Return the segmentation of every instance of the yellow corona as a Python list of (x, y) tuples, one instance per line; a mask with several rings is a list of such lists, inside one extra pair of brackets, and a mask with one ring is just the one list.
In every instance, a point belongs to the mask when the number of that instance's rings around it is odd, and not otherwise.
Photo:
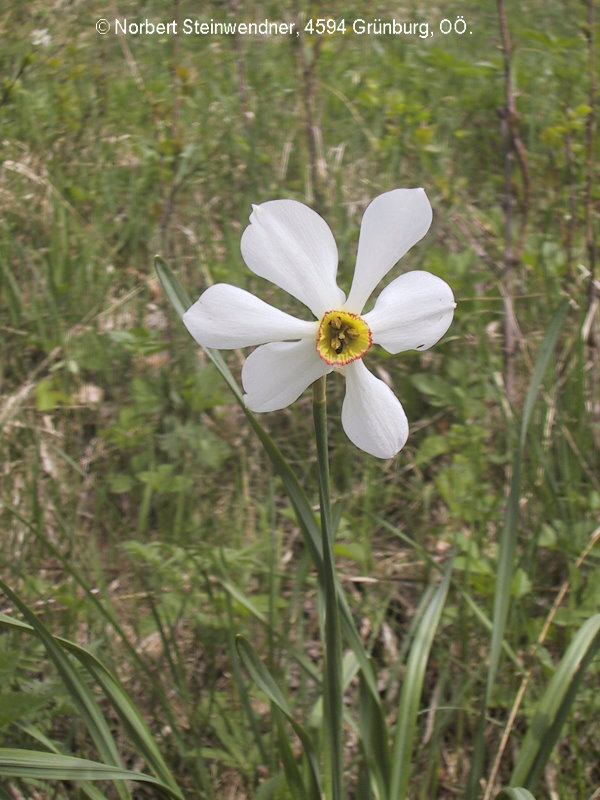
[(341, 310), (333, 310), (325, 313), (320, 322), (316, 344), (317, 353), (323, 361), (332, 366), (343, 366), (361, 358), (372, 347), (372, 336), (369, 327), (360, 316)]

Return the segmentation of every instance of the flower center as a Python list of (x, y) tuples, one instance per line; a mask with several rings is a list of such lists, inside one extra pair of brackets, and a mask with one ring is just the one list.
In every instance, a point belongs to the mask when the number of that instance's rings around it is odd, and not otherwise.
[(372, 336), (369, 327), (359, 316), (346, 311), (334, 311), (327, 311), (321, 320), (316, 341), (316, 347), (320, 358), (330, 365), (345, 365), (362, 357), (372, 347)]

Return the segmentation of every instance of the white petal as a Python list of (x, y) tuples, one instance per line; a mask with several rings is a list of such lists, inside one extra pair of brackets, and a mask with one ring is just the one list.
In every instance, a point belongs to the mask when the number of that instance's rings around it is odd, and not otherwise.
[(184, 314), (182, 318), (189, 332), (199, 344), (208, 347), (227, 349), (256, 345), (275, 340), (310, 338), (314, 342), (319, 324), (315, 321), (302, 321), (266, 303), (243, 289), (226, 284), (215, 284), (207, 289), (201, 296)]
[(342, 408), (342, 425), (349, 439), (359, 448), (374, 456), (381, 458), (391, 458), (399, 452), (406, 442), (408, 435), (408, 422), (401, 404), (387, 385), (368, 371), (360, 359), (345, 367), (347, 384), (345, 397)]
[(327, 311), (339, 307), (346, 298), (336, 285), (338, 254), (333, 235), (327, 224), (317, 213), (298, 201), (284, 199), (267, 202), (253, 207), (249, 225), (241, 237), (241, 251), (245, 262), (254, 273), (273, 282), (307, 305), (318, 319)]
[(242, 383), (246, 392), (244, 399), (248, 409), (257, 412), (264, 412), (278, 410), (291, 404), (300, 396), (307, 387), (320, 377), (333, 369), (318, 357), (314, 340), (298, 342), (275, 342), (261, 346), (252, 352), (245, 362), (242, 371)]
[(351, 289), (345, 306), (349, 311), (360, 314), (368, 298), (381, 279), (408, 250), (422, 238), (429, 229), (432, 219), (432, 210), (428, 199), (422, 187), (414, 189), (397, 189), (383, 194), (375, 198), (366, 209), (362, 219), (355, 272)]
[(440, 339), (450, 326), (456, 304), (451, 289), (447, 283), (438, 277), (424, 271), (411, 271), (400, 276), (385, 287), (379, 296), (373, 309), (362, 317), (372, 332), (373, 341), (392, 353), (413, 349), (424, 350), (432, 346)]

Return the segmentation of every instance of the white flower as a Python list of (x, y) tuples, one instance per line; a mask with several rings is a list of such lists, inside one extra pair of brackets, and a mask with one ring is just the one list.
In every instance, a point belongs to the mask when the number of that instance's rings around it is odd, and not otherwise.
[(46, 47), (50, 46), (51, 42), (51, 38), (46, 27), (43, 29), (34, 29), (30, 35), (33, 46), (39, 46)]
[(295, 401), (312, 382), (335, 369), (346, 376), (346, 393), (342, 409), (342, 426), (353, 444), (376, 457), (391, 458), (401, 450), (408, 437), (408, 423), (402, 406), (389, 387), (368, 371), (361, 359), (374, 343), (394, 354), (409, 349), (425, 350), (437, 342), (450, 326), (455, 306), (452, 290), (443, 280), (425, 271), (410, 271), (393, 280), (380, 294), (372, 309), (363, 315), (364, 305), (381, 279), (409, 249), (425, 235), (432, 221), (431, 206), (423, 189), (397, 189), (376, 197), (367, 208), (362, 219), (354, 277), (347, 299), (336, 283), (338, 253), (331, 230), (318, 214), (300, 202), (287, 199), (271, 201), (254, 207), (241, 241), (241, 254), (252, 273), (267, 279), (303, 302), (317, 319), (302, 321), (268, 304), (246, 291), (228, 284), (214, 284), (183, 314), (183, 321), (193, 337), (203, 346), (224, 349), (260, 345), (247, 357), (241, 373), (247, 407), (256, 413), (281, 409)]

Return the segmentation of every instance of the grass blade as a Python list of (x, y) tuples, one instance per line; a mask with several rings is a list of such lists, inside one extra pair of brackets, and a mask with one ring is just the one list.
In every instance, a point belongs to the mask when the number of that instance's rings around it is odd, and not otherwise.
[[(54, 643), (74, 654), (102, 689), (127, 730), (132, 744), (140, 756), (144, 758), (149, 767), (161, 781), (170, 786), (176, 792), (180, 791), (168, 768), (150, 731), (138, 710), (114, 675), (91, 653), (84, 648), (69, 640), (53, 636)], [(33, 626), (0, 613), (0, 625), (14, 628), (36, 634)]]
[(135, 781), (153, 785), (165, 795), (180, 800), (181, 796), (152, 776), (124, 769), (117, 766), (66, 755), (9, 748), (0, 748), (0, 775), (7, 777), (18, 777), (26, 780), (33, 779), (88, 781), (102, 780), (113, 781)]
[[(18, 724), (19, 729), (25, 733), (41, 745), (49, 752), (57, 754), (61, 753), (56, 744), (37, 728), (30, 724), (22, 723)], [(82, 793), (91, 800), (107, 800), (106, 795), (91, 783), (86, 781), (81, 781), (79, 787)]]
[(191, 304), (191, 302), (181, 284), (175, 277), (162, 257), (157, 255), (154, 262), (156, 271), (167, 296), (173, 306), (179, 315), (182, 316)]
[(238, 636), (236, 640), (236, 645), (242, 661), (252, 679), (268, 698), (285, 717), (291, 725), (301, 742), (309, 765), (310, 785), (309, 797), (313, 800), (320, 800), (321, 796), (318, 762), (312, 740), (308, 733), (296, 720), (285, 698), (272, 677), (260, 660), (254, 649), (245, 638)]
[(505, 788), (497, 795), (497, 800), (535, 800), (535, 797), (526, 789), (522, 787), (516, 787), (512, 788)]
[(521, 423), (518, 448), (515, 458), (508, 502), (500, 544), (499, 560), (494, 601), (493, 625), (489, 667), (487, 679), (486, 698), (490, 697), (496, 677), (510, 602), (510, 589), (512, 581), (519, 516), (521, 469), (522, 459), (529, 425), (536, 400), (548, 365), (567, 315), (568, 304), (566, 300), (555, 313), (538, 353), (532, 377), (524, 405)]
[[(154, 691), (161, 697), (161, 708), (167, 717), (175, 737), (179, 739), (178, 727), (171, 704), (161, 683), (157, 679), (131, 643), (114, 615), (108, 607), (100, 601), (98, 595), (93, 592), (91, 586), (80, 571), (76, 569), (71, 561), (63, 555), (59, 548), (38, 530), (36, 526), (31, 524), (14, 508), (2, 499), (2, 505), (35, 535), (38, 540), (44, 545), (61, 564), (67, 573), (73, 577), (84, 591), (88, 600), (101, 614), (116, 632), (127, 649), (138, 669), (145, 674), (151, 683)], [(202, 761), (198, 760), (202, 778), (204, 777)], [(203, 789), (209, 789), (208, 785), (203, 779)], [(62, 640), (56, 637), (58, 641), (65, 643), (69, 640)], [(9, 617), (3, 619), (17, 622)]]
[(360, 743), (363, 750), (367, 774), (373, 778), (378, 788), (378, 795), (381, 800), (387, 800), (389, 793), (390, 763), (390, 756), (387, 726), (381, 705), (373, 702), (372, 694), (366, 686), (364, 676), (361, 672), (359, 688), (359, 727)]
[(279, 751), (289, 789), (292, 796), (293, 800), (308, 800), (309, 796), (307, 791), (296, 759), (293, 753), (292, 748), (283, 723), (284, 718), (283, 715), (276, 706), (272, 704), (272, 713), (277, 726)]
[[(61, 678), (73, 702), (77, 708), (100, 755), (106, 764), (120, 768), (121, 764), (119, 753), (107, 722), (94, 698), (92, 693), (81, 679), (76, 669), (44, 625), (22, 600), (0, 579), (0, 588), (24, 616), (45, 648), (49, 656), (54, 663)], [(126, 786), (117, 784), (117, 790), (122, 800), (130, 800), (130, 794)]]
[(452, 565), (450, 562), (442, 581), (427, 606), (414, 637), (409, 654), (402, 690), (394, 740), (390, 784), (390, 797), (394, 800), (404, 800), (408, 787), (412, 753), (421, 694), (430, 651), (439, 623), (449, 588)]
[(537, 397), (547, 368), (568, 313), (568, 301), (564, 301), (555, 313), (539, 350), (523, 409), (517, 450), (514, 458), (510, 490), (499, 545), (498, 566), (495, 587), (492, 634), (490, 649), (490, 656), (485, 693), (477, 731), (471, 769), (467, 785), (466, 800), (475, 800), (479, 793), (479, 783), (483, 769), (484, 741), (486, 714), (498, 670), (509, 609), (519, 520), (521, 469), (523, 455), (529, 425)]
[(557, 743), (584, 674), (589, 664), (600, 648), (600, 614), (596, 614), (585, 622), (574, 637), (540, 701), (524, 740), (511, 777), (511, 782), (530, 788), (534, 788), (542, 773), (553, 749)]

